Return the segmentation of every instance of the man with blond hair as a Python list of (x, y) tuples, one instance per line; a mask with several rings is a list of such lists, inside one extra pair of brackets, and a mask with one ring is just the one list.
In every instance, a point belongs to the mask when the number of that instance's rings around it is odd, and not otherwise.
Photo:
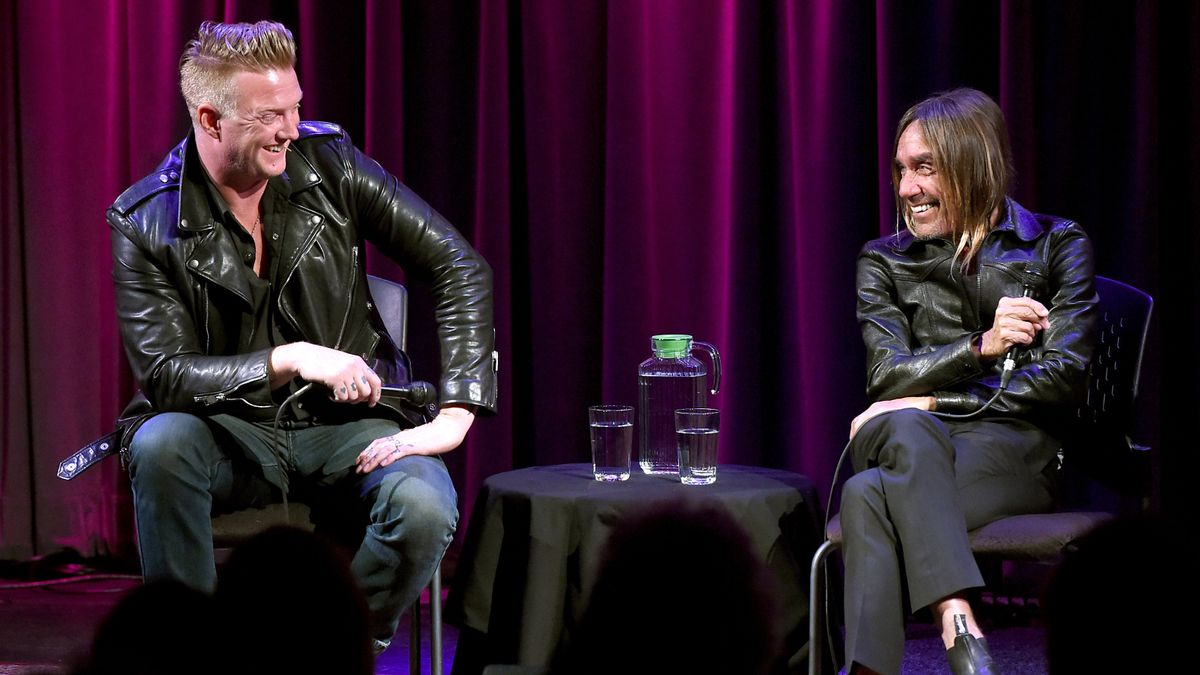
[(843, 489), (841, 514), (846, 572), (846, 657), (852, 672), (899, 673), (903, 653), (905, 609), (929, 608), (940, 629), (953, 673), (996, 672), (967, 598), (967, 590), (984, 585), (967, 540), (967, 532), (1001, 517), (1044, 510), (1051, 506), (1053, 473), (1066, 421), (1079, 401), (1097, 330), (1092, 250), (1087, 236), (1075, 222), (1031, 213), (1009, 197), (1013, 166), (1004, 116), (993, 100), (977, 90), (961, 89), (932, 96), (910, 108), (897, 126), (892, 172), (899, 215), (908, 227), (863, 246), (857, 265), (858, 318), (868, 354), (867, 393), (874, 402), (851, 422), (849, 452), (856, 472)]
[[(193, 129), (154, 172), (125, 191), (106, 213), (112, 232), (116, 302), (124, 345), (141, 391), (123, 415), (122, 452), (129, 462), (145, 579), (174, 578), (208, 591), (216, 581), (210, 516), (290, 493), (313, 499), (315, 522), (325, 514), (356, 514), (366, 530), (351, 563), (370, 608), (377, 650), (387, 647), (403, 610), (416, 600), (451, 540), (457, 518), (456, 493), (440, 455), (459, 446), (477, 414), (495, 409), (491, 269), (462, 236), (432, 208), (352, 144), (346, 133), (332, 123), (300, 122), (301, 89), (294, 68), (296, 51), (291, 32), (279, 23), (230, 24), (204, 23), (181, 57), (180, 79)], [(415, 274), (432, 279), (441, 345), (440, 410), (433, 417), (381, 397), (383, 384), (406, 384), (408, 359), (391, 341), (368, 290), (363, 247), (367, 240)]]

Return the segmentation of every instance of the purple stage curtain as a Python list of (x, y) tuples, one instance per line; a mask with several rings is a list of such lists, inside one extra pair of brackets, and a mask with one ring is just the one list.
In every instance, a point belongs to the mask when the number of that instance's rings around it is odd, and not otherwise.
[[(464, 531), (479, 484), (486, 476), (518, 466), (587, 461), (586, 406), (636, 401), (636, 370), (654, 333), (683, 332), (717, 345), (723, 357), (721, 462), (787, 468), (813, 477), (825, 496), (852, 417), (865, 407), (863, 352), (854, 316), (854, 258), (862, 243), (896, 227), (888, 170), (895, 122), (908, 105), (937, 90), (966, 84), (996, 96), (1009, 119), (1019, 171), (1014, 195), (1032, 209), (1077, 218), (1094, 237), (1100, 271), (1153, 293), (1159, 303), (1143, 377), (1143, 440), (1162, 448), (1161, 497), (1168, 508), (1180, 499), (1190, 431), (1184, 421), (1200, 401), (1194, 360), (1171, 360), (1171, 382), (1187, 382), (1185, 395), (1162, 396), (1164, 359), (1191, 352), (1198, 331), (1197, 292), (1200, 58), (1199, 3), (979, 2), (656, 0), (409, 2), (61, 0), (0, 0), (0, 273), (3, 279), (3, 416), (0, 443), (0, 558), (21, 558), (70, 546), (87, 554), (132, 551), (133, 529), (127, 480), (114, 460), (67, 484), (54, 477), (58, 459), (106, 430), (134, 389), (115, 328), (105, 208), (125, 187), (147, 173), (189, 128), (175, 72), (179, 54), (201, 20), (282, 20), (297, 35), (304, 117), (339, 122), (359, 144), (457, 225), (494, 267), (501, 383), (499, 415), (478, 420), (465, 445), (446, 458), (459, 489)], [(419, 377), (436, 381), (438, 354), (424, 284), (372, 251), (369, 270), (404, 281), (413, 289), (410, 344)]]

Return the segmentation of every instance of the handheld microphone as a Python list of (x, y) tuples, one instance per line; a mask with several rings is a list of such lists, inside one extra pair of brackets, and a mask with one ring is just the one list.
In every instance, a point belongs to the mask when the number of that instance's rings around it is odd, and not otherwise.
[(400, 386), (385, 386), (381, 388), (382, 396), (400, 398), (420, 408), (436, 401), (437, 395), (436, 388), (430, 383), (423, 381), (412, 381), (408, 385)]
[[(1022, 297), (1033, 298), (1044, 282), (1044, 275), (1040, 265), (1036, 262), (1029, 262), (1025, 267)], [(1001, 390), (1006, 388), (1010, 380), (1016, 365), (1016, 356), (1021, 346), (1013, 345), (1006, 354), (1003, 362), (1000, 385)]]

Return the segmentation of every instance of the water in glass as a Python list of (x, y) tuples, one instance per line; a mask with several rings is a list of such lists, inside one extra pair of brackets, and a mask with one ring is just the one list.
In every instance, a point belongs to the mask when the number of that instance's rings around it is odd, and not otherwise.
[(633, 427), (632, 422), (602, 421), (590, 423), (590, 429), (594, 476), (597, 481), (625, 481), (630, 475), (632, 437)]
[(718, 430), (711, 428), (685, 428), (677, 430), (676, 434), (678, 451), (679, 473), (681, 482), (690, 485), (705, 485), (713, 483), (716, 479)]

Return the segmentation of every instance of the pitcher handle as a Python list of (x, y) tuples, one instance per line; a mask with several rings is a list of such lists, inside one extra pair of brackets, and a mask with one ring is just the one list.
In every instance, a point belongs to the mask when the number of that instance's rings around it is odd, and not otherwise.
[(715, 346), (709, 343), (697, 340), (693, 340), (693, 348), (702, 347), (708, 352), (712, 362), (713, 368), (713, 381), (710, 393), (714, 395), (718, 393), (719, 389), (721, 374), (721, 363), (719, 354)]

